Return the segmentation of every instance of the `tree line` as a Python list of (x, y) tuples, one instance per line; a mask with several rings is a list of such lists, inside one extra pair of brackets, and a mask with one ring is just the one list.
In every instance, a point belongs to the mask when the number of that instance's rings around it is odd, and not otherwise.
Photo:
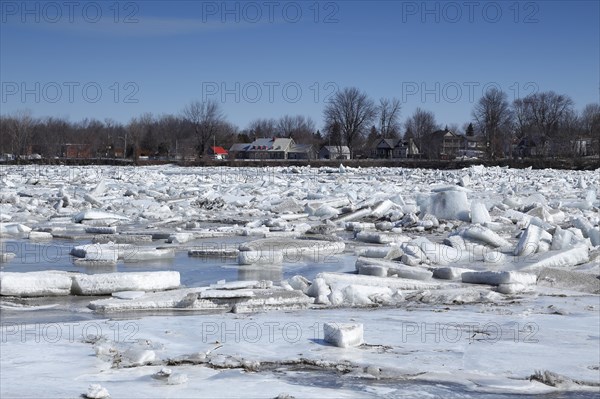
[[(297, 143), (312, 144), (317, 148), (323, 145), (348, 146), (353, 155), (368, 155), (369, 148), (378, 138), (412, 139), (422, 151), (429, 145), (428, 136), (443, 126), (437, 122), (433, 112), (419, 107), (401, 123), (401, 102), (396, 98), (382, 98), (375, 102), (366, 92), (354, 87), (340, 89), (325, 105), (323, 115), (323, 131), (318, 130), (313, 119), (300, 115), (285, 115), (278, 119), (261, 118), (254, 120), (242, 129), (228, 121), (220, 104), (215, 101), (190, 101), (178, 115), (155, 115), (148, 113), (135, 117), (125, 124), (111, 120), (84, 119), (78, 122), (56, 117), (35, 118), (29, 110), (21, 110), (12, 114), (0, 116), (0, 153), (21, 157), (33, 153), (49, 158), (64, 156), (64, 146), (71, 144), (86, 145), (93, 157), (119, 157), (136, 159), (142, 155), (164, 158), (203, 157), (214, 144), (228, 149), (233, 143), (248, 143), (259, 137), (280, 137), (293, 138)], [(548, 143), (550, 155), (568, 155), (564, 145), (583, 138), (599, 139), (600, 134), (600, 103), (587, 104), (580, 113), (574, 107), (574, 102), (569, 96), (551, 91), (535, 93), (509, 102), (507, 93), (492, 87), (474, 104), (471, 120), (460, 126), (454, 124), (445, 127), (457, 134), (478, 136), (486, 142), (489, 157), (496, 158), (513, 156), (512, 149), (516, 141), (525, 139)]]

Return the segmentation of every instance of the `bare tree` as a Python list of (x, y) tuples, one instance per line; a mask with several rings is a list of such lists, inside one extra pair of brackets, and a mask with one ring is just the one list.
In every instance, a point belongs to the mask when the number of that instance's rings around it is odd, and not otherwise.
[(417, 108), (411, 116), (406, 120), (405, 124), (406, 130), (404, 138), (407, 139), (412, 138), (418, 146), (420, 154), (426, 153), (424, 146), (428, 143), (425, 136), (439, 129), (439, 125), (436, 123), (434, 114), (432, 112)]
[(384, 138), (395, 138), (399, 135), (400, 129), (399, 116), (400, 118), (401, 105), (400, 101), (396, 98), (391, 99), (381, 98), (377, 108), (379, 123), (379, 131), (383, 139)]
[(277, 136), (277, 122), (273, 119), (256, 119), (250, 123), (246, 130), (246, 134), (252, 139), (273, 137)]
[(352, 87), (350, 88), (345, 88), (335, 94), (325, 107), (324, 114), (325, 124), (329, 129), (336, 124), (339, 124), (341, 136), (345, 143), (349, 148), (352, 156), (355, 146), (366, 133), (370, 127), (377, 114), (376, 108), (372, 100), (363, 92), (356, 88)]
[(580, 122), (581, 120), (582, 133), (589, 138), (593, 140), (595, 139), (598, 146), (597, 152), (600, 156), (600, 104), (596, 103), (592, 103), (587, 105), (586, 105), (581, 114)]
[(581, 114), (581, 121), (583, 130), (585, 135), (590, 137), (594, 137), (598, 138), (600, 135), (600, 104), (596, 103), (593, 103), (586, 105)]
[(36, 122), (31, 111), (32, 110), (18, 110), (13, 115), (8, 118), (7, 126), (10, 139), (10, 143), (11, 153), (19, 159), (28, 153), (28, 148), (31, 143), (31, 138)]
[(494, 87), (486, 91), (474, 107), (472, 114), (475, 120), (484, 134), (489, 144), (489, 154), (493, 159), (498, 154), (502, 154), (506, 144), (510, 144), (510, 135), (513, 116), (512, 111), (508, 102), (506, 93)]
[(552, 91), (536, 93), (526, 97), (524, 100), (529, 108), (530, 116), (534, 125), (539, 133), (551, 138), (558, 133), (558, 128), (562, 118), (566, 116), (573, 106), (573, 101), (569, 96), (558, 94)]
[(278, 120), (277, 125), (277, 131), (282, 137), (293, 138), (296, 140), (306, 140), (312, 137), (315, 131), (315, 122), (309, 117), (305, 117), (302, 115), (293, 116), (285, 115)]
[(517, 137), (522, 138), (526, 136), (530, 137), (532, 133), (533, 129), (533, 117), (531, 112), (531, 108), (527, 100), (518, 98), (514, 100), (512, 106), (514, 121), (514, 126)]
[(184, 108), (183, 113), (184, 118), (193, 126), (197, 144), (197, 151), (200, 158), (205, 154), (210, 139), (217, 134), (217, 128), (224, 120), (224, 116), (217, 101), (212, 100), (207, 102), (193, 101)]

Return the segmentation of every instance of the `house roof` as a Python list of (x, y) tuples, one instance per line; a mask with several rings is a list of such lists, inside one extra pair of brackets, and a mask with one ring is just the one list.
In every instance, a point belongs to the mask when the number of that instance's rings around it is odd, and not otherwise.
[(292, 139), (288, 138), (259, 138), (250, 144), (247, 150), (258, 151), (288, 151), (289, 147), (294, 143)]
[[(391, 149), (394, 148), (397, 144), (399, 140), (397, 139), (387, 138), (381, 138), (375, 142), (375, 147), (378, 148), (382, 148), (386, 147)], [(383, 143), (385, 146), (381, 147)]]
[(443, 130), (438, 130), (428, 134), (427, 136), (428, 136), (433, 139), (441, 139), (448, 134), (452, 135), (450, 136), (458, 137), (456, 134), (449, 130), (445, 129)]
[(238, 152), (245, 151), (249, 148), (251, 144), (247, 143), (235, 143), (230, 147), (229, 152)]
[(215, 146), (211, 147), (212, 150), (215, 155), (226, 155), (229, 153), (223, 147), (219, 146)]
[(298, 153), (306, 153), (311, 151), (312, 149), (312, 144), (294, 144), (290, 147), (289, 152)]

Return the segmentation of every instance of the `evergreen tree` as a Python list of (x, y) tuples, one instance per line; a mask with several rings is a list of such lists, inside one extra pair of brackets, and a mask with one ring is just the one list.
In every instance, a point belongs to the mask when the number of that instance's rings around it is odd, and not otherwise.
[(466, 131), (466, 136), (471, 137), (475, 136), (474, 135), (474, 129), (472, 123), (469, 123), (468, 127)]

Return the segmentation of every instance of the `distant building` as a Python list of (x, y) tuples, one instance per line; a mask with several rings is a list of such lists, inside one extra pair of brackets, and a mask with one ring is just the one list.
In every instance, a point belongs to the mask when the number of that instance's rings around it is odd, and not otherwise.
[(288, 159), (299, 159), (306, 160), (315, 159), (317, 155), (315, 150), (312, 144), (294, 144), (290, 148), (288, 152)]
[(284, 138), (260, 138), (251, 143), (247, 150), (247, 159), (287, 159), (287, 154), (294, 143), (292, 139)]
[(250, 146), (252, 144), (248, 143), (235, 143), (230, 147), (229, 152), (229, 158), (232, 159), (247, 159), (247, 150)]
[(230, 158), (239, 159), (261, 159), (265, 160), (270, 159), (288, 159), (288, 154), (294, 147), (295, 144), (292, 138), (260, 138), (250, 143), (236, 143), (229, 149)]
[(381, 159), (404, 158), (413, 158), (419, 156), (419, 149), (412, 139), (405, 140), (399, 139), (386, 139), (382, 138), (375, 141), (371, 149), (371, 158)]
[(208, 154), (212, 156), (213, 159), (218, 160), (222, 160), (227, 158), (228, 156), (228, 151), (223, 148), (224, 147), (216, 146), (211, 146), (208, 150)]
[(85, 159), (92, 158), (92, 152), (91, 145), (87, 144), (64, 144), (61, 148), (61, 154), (63, 158), (68, 158)]
[(398, 140), (394, 148), (393, 155), (394, 158), (415, 158), (420, 156), (420, 151), (418, 147), (412, 138), (407, 139), (409, 140)]
[(513, 152), (516, 156), (521, 157), (540, 157), (546, 155), (548, 151), (549, 142), (547, 138), (543, 136), (539, 136), (533, 137), (529, 136), (525, 136), (518, 140), (516, 147)]
[(392, 158), (394, 150), (399, 140), (397, 139), (390, 139), (383, 138), (376, 140), (373, 144), (371, 148), (371, 158), (386, 159)]
[(485, 158), (487, 151), (487, 140), (482, 136), (463, 136), (463, 148), (459, 151), (459, 155), (462, 156), (472, 158)]
[(348, 146), (325, 146), (321, 148), (318, 155), (320, 159), (350, 159), (350, 150)]
[(420, 150), (430, 159), (453, 159), (460, 155), (461, 150), (464, 148), (464, 136), (458, 135), (447, 129), (440, 130), (427, 134), (423, 137), (423, 148)]

